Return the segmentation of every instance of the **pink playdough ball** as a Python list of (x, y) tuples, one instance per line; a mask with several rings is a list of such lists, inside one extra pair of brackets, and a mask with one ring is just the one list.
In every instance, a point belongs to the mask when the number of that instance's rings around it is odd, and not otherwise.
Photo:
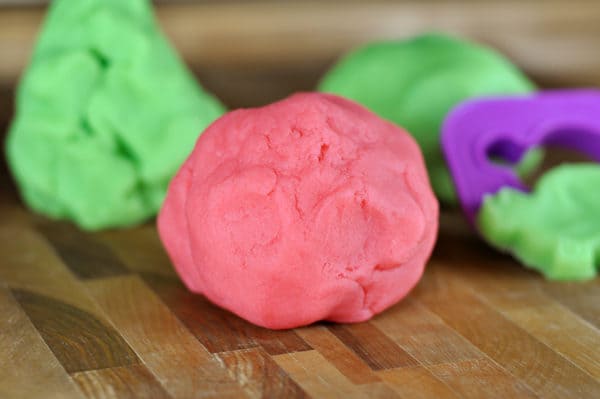
[(330, 94), (298, 94), (265, 107), (233, 111), (218, 119), (201, 135), (192, 153), (171, 183), (158, 222), (160, 236), (179, 274), (189, 289), (202, 294), (216, 304), (257, 325), (275, 329), (291, 328), (322, 320), (341, 322), (358, 322), (366, 320), (402, 299), (418, 283), (433, 247), (438, 229), (438, 204), (431, 190), (420, 149), (408, 133), (353, 102)]

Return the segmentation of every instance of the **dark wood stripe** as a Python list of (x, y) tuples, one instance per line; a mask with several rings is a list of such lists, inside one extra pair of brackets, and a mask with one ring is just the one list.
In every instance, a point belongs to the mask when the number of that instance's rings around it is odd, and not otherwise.
[(108, 398), (129, 399), (140, 398), (155, 399), (170, 398), (168, 394), (150, 372), (142, 364), (134, 365), (97, 370), (86, 371), (73, 374), (73, 378), (78, 384), (86, 396), (90, 399), (103, 399)]
[(259, 348), (253, 348), (251, 349), (219, 353), (217, 356), (221, 359), (228, 369), (234, 379), (238, 381), (246, 381), (244, 387), (250, 397), (275, 398), (303, 398), (307, 397), (306, 393), (289, 376), (268, 354)]
[(249, 334), (253, 337), (254, 341), (261, 345), (269, 355), (276, 355), (284, 353), (289, 353), (310, 350), (313, 348), (292, 330), (284, 331), (274, 331), (254, 326), (250, 326)]
[(329, 330), (341, 340), (344, 344), (350, 348), (373, 370), (378, 370), (419, 365), (417, 361), (405, 351), (398, 346), (389, 338), (373, 325), (368, 322), (348, 325), (336, 324), (328, 326)]
[(24, 290), (16, 289), (12, 291), (14, 296), (31, 320), (48, 346), (68, 373), (88, 370), (129, 365), (139, 363), (139, 359), (118, 332), (89, 313), (63, 302)]
[(122, 263), (112, 252), (107, 246), (95, 240), (88, 234), (67, 223), (52, 223), (48, 222), (37, 225), (38, 231), (42, 233), (54, 248), (63, 261), (76, 276), (82, 279), (98, 278), (112, 276), (121, 275), (130, 273)]
[(275, 331), (262, 328), (249, 323), (235, 315), (210, 303), (204, 296), (191, 293), (180, 281), (143, 272), (142, 276), (148, 284), (187, 327), (204, 345), (212, 353), (251, 348), (261, 346), (271, 355), (309, 350), (313, 349), (293, 331)]

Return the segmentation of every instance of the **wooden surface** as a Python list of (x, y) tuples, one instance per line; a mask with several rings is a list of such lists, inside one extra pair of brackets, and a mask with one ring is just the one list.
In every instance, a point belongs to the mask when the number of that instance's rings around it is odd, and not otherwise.
[[(546, 87), (600, 85), (600, 0), (475, 0), (327, 1), (163, 0), (156, 5), (158, 18), (165, 32), (204, 85), (231, 107), (248, 106), (266, 103), (295, 91), (313, 89), (319, 78), (339, 56), (353, 47), (371, 40), (407, 37), (423, 31), (440, 30), (463, 35), (494, 46), (511, 58), (537, 82)], [(40, 6), (0, 8), (0, 89), (13, 87), (28, 58), (43, 16), (44, 8)], [(32, 4), (46, 1), (32, 0)], [(12, 5), (22, 0), (11, 0)]]
[(271, 397), (468, 398), (599, 398), (600, 390), (600, 280), (576, 284), (550, 283), (482, 245), (455, 213), (444, 213), (440, 240), (423, 279), (407, 299), (366, 323), (346, 325), (323, 323), (290, 331), (271, 331), (256, 327), (188, 292), (176, 276), (162, 248), (152, 224), (121, 231), (87, 234), (68, 224), (50, 221), (23, 210), (12, 190), (4, 190), (0, 202), (0, 398), (124, 398)]

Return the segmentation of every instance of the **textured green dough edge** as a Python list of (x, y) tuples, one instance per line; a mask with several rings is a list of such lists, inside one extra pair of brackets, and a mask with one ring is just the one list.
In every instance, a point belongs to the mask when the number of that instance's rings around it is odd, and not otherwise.
[(51, 5), (28, 66), (22, 78), (17, 93), (16, 114), (8, 134), (6, 149), (8, 162), (25, 202), (34, 210), (53, 218), (69, 219), (83, 228), (92, 230), (136, 224), (155, 215), (162, 204), (169, 181), (192, 149), (197, 138), (207, 125), (225, 112), (225, 108), (213, 97), (202, 90), (158, 28), (149, 0), (54, 0)]
[(415, 138), (423, 151), (432, 185), (439, 199), (446, 203), (453, 204), (457, 202), (453, 183), (440, 147), (440, 128), (447, 113), (455, 106), (467, 99), (482, 96), (528, 93), (536, 89), (527, 77), (503, 56), (489, 48), (443, 34), (429, 33), (406, 40), (376, 42), (367, 44), (347, 54), (325, 74), (319, 85), (318, 90), (340, 95), (359, 102), (377, 114), (407, 129)]
[(586, 280), (596, 276), (600, 267), (600, 164), (565, 164), (550, 170), (540, 178), (531, 193), (525, 193), (509, 188), (504, 188), (496, 194), (486, 196), (478, 215), (477, 223), (481, 233), (487, 241), (497, 248), (510, 252), (525, 265), (542, 273), (546, 278), (554, 280)]

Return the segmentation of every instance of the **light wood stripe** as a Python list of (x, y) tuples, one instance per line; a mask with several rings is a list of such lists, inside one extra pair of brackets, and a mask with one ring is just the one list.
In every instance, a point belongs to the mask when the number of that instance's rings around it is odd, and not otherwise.
[[(391, 388), (380, 382), (358, 385), (354, 385), (338, 370), (330, 363), (317, 351), (312, 350), (310, 351), (299, 352), (274, 356), (275, 361), (306, 391), (314, 398), (359, 398), (363, 397), (376, 398), (394, 398), (399, 396)], [(319, 370), (317, 374), (314, 370)]]
[(456, 399), (461, 397), (443, 381), (435, 376), (426, 368), (422, 366), (417, 366), (405, 368), (380, 371), (376, 374), (403, 398), (422, 399), (436, 398), (441, 399)]
[(485, 304), (453, 277), (445, 265), (434, 264), (432, 268), (421, 284), (421, 289), (417, 291), (417, 298), (422, 301), (451, 327), (470, 341), (483, 352), (511, 374), (526, 383), (535, 392), (547, 398), (568, 398), (600, 396), (600, 383), (596, 380), (528, 333), (504, 317), (495, 309)]
[(431, 365), (459, 361), (484, 358), (485, 354), (480, 351), (467, 340), (443, 322), (443, 320), (410, 297), (394, 307), (389, 311), (375, 317), (372, 323), (391, 338), (399, 346), (424, 365)]
[(481, 359), (469, 360), (430, 366), (428, 368), (436, 377), (444, 382), (463, 397), (477, 399), (482, 397), (503, 399), (508, 398), (533, 398), (537, 397), (526, 384), (507, 373), (499, 366), (488, 358)]
[(356, 353), (346, 346), (324, 326), (311, 326), (302, 329), (298, 329), (297, 332), (301, 337), (331, 363), (347, 378), (355, 384), (362, 384), (376, 382), (381, 380), (373, 371)]

